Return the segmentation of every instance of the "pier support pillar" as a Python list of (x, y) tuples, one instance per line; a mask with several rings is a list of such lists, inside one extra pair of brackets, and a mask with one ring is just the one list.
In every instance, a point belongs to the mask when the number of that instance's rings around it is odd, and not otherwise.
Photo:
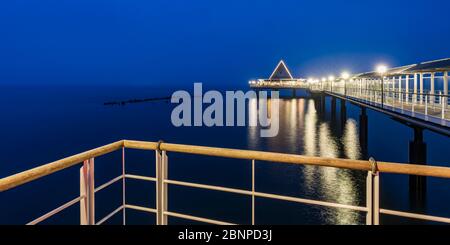
[(331, 96), (331, 119), (332, 121), (336, 121), (336, 98), (333, 96)]
[(326, 96), (324, 92), (322, 92), (321, 95), (321, 113), (324, 114), (325, 114), (326, 108)]
[(321, 92), (320, 95), (320, 114), (324, 119), (324, 117), (326, 110), (326, 96), (324, 92)]
[(321, 98), (320, 100), (321, 95), (320, 94), (310, 93), (310, 95), (312, 99), (314, 102), (314, 107), (317, 113), (320, 114), (321, 108), (322, 107), (321, 102)]
[[(409, 193), (411, 208), (416, 211), (420, 211), (425, 208), (426, 198), (426, 177), (421, 176), (409, 175)], [(414, 127), (414, 140), (409, 142), (409, 162), (414, 164), (425, 165), (426, 163), (426, 144), (423, 140), (423, 129), (418, 127)]]
[(260, 90), (256, 88), (253, 89), (253, 90), (256, 94), (256, 99), (259, 100), (259, 92)]
[(340, 119), (341, 129), (341, 133), (343, 133), (343, 129), (344, 130), (347, 117), (346, 110), (346, 101), (343, 99), (341, 99), (340, 102)]
[(359, 139), (362, 152), (362, 155), (363, 159), (367, 159), (368, 151), (368, 118), (366, 113), (366, 109), (365, 107), (361, 107), (361, 112), (359, 118)]

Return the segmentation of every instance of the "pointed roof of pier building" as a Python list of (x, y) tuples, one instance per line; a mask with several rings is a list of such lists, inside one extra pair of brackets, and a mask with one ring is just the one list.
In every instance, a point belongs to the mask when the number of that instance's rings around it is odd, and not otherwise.
[(280, 60), (280, 61), (272, 73), (269, 79), (270, 80), (276, 80), (289, 79), (293, 79), (293, 77), (290, 72), (285, 63), (283, 60)]

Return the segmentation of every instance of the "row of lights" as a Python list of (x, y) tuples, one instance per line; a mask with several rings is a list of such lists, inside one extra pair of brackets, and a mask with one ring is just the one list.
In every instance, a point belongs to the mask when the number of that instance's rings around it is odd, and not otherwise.
[[(388, 68), (386, 65), (378, 65), (376, 68), (376, 72), (381, 75), (383, 75), (387, 72)], [(349, 72), (345, 71), (343, 71), (340, 77), (345, 80), (349, 79), (351, 75), (350, 74)], [(321, 81), (323, 82), (330, 81), (330, 82), (335, 80), (335, 76), (331, 75), (327, 77), (329, 78), (323, 77), (322, 77)], [(308, 82), (313, 83), (320, 81), (318, 80), (313, 78), (309, 78), (308, 81)]]
[[(388, 68), (386, 65), (381, 64), (376, 67), (376, 72), (382, 76), (383, 75), (387, 72)], [(349, 72), (345, 71), (344, 70), (341, 74), (341, 78), (345, 80), (348, 80), (350, 77), (351, 76)], [(329, 81), (331, 82), (335, 80), (335, 76), (331, 75), (327, 77), (329, 78), (324, 77), (320, 80), (323, 82)], [(320, 81), (317, 79), (313, 78), (309, 78), (307, 81), (310, 83), (317, 83)], [(248, 84), (254, 84), (258, 83), (257, 81), (253, 80), (252, 80), (248, 82), (250, 83)]]

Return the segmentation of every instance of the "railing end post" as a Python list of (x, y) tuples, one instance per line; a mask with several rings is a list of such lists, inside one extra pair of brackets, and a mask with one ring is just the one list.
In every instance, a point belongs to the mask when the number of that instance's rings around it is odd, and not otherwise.
[(83, 165), (80, 169), (80, 196), (83, 197), (80, 202), (80, 225), (95, 225), (95, 192), (94, 169), (94, 158), (89, 159), (84, 161)]
[(366, 223), (369, 225), (379, 225), (379, 213), (380, 215), (379, 198), (380, 193), (379, 184), (379, 172), (377, 162), (372, 156), (369, 160), (370, 166), (370, 170), (367, 177), (367, 204), (366, 202), (367, 208), (367, 214)]
[(168, 158), (166, 152), (161, 150), (161, 144), (164, 142), (160, 139), (157, 144), (155, 152), (156, 156), (156, 180), (157, 178), (156, 187), (156, 193), (157, 195), (156, 200), (156, 204), (157, 214), (156, 221), (157, 225), (167, 225), (167, 215), (164, 214), (167, 209), (167, 186), (164, 182), (167, 178), (168, 174), (167, 168)]

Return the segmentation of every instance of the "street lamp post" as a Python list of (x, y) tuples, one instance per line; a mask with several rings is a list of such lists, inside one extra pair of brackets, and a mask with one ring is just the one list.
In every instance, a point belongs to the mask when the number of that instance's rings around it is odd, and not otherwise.
[(346, 85), (347, 83), (345, 79), (343, 80), (344, 84), (344, 95), (346, 98), (347, 92)]
[(344, 71), (343, 73), (342, 71), (341, 77), (343, 78), (344, 86), (344, 96), (348, 95), (347, 94), (346, 83), (347, 85), (347, 79), (349, 79), (350, 75), (348, 72)]
[(379, 65), (376, 70), (379, 75), (380, 73), (381, 87), (381, 106), (383, 109), (384, 105), (384, 75), (385, 75), (387, 71), (387, 67), (384, 65)]
[(330, 80), (331, 86), (331, 92), (333, 92), (333, 86), (334, 76), (330, 75), (328, 78), (329, 82)]

